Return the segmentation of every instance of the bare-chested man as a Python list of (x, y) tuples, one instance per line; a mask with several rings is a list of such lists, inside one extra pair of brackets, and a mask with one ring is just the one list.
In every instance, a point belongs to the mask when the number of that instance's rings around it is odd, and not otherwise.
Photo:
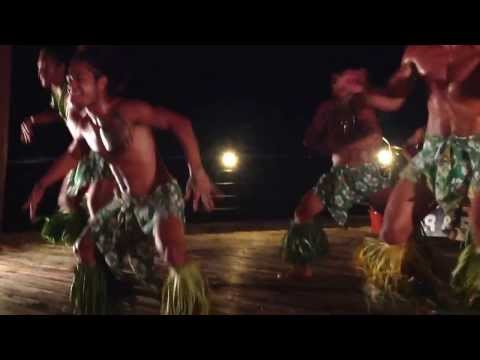
[[(88, 271), (97, 265), (96, 251), (100, 252), (106, 263), (115, 275), (121, 276), (123, 261), (127, 254), (131, 266), (140, 279), (149, 284), (156, 283), (154, 260), (156, 253), (160, 253), (170, 265), (170, 273), (164, 284), (162, 295), (162, 313), (188, 314), (208, 311), (208, 303), (205, 292), (206, 287), (199, 269), (187, 257), (184, 229), (184, 201), (181, 190), (176, 181), (168, 171), (158, 154), (152, 131), (153, 127), (172, 132), (179, 140), (185, 152), (191, 176), (187, 186), (187, 199), (193, 198), (194, 211), (198, 208), (200, 200), (208, 211), (214, 208), (212, 197), (215, 189), (203, 167), (197, 142), (189, 120), (178, 114), (160, 107), (154, 107), (143, 101), (126, 99), (115, 96), (115, 79), (110, 72), (112, 61), (107, 50), (100, 47), (87, 47), (78, 52), (71, 63), (68, 79), (72, 102), (77, 108), (86, 110), (88, 121), (84, 122), (80, 130), (81, 136), (73, 142), (69, 152), (40, 182), (42, 189), (55, 180), (78, 160), (89, 148), (106, 159), (114, 176), (117, 195), (113, 201), (96, 213), (94, 218), (74, 247), (80, 261), (80, 265)], [(33, 215), (43, 192), (34, 189), (29, 200)], [(82, 286), (77, 276), (72, 287), (72, 294), (83, 297)], [(91, 311), (80, 304), (88, 303), (85, 299), (73, 298), (74, 306), (81, 311)]]
[[(81, 203), (89, 187), (100, 187), (94, 183), (106, 182), (111, 175), (103, 160), (91, 151), (83, 157), (69, 173), (63, 174), (63, 181), (58, 198), (58, 204), (60, 211), (53, 216), (48, 218), (42, 231), (42, 235), (50, 241), (61, 242), (66, 237), (71, 238), (77, 236), (87, 218), (87, 214), (81, 207)], [(75, 48), (71, 46), (55, 46), (53, 47), (43, 47), (40, 51), (37, 63), (38, 75), (42, 87), (51, 91), (51, 110), (27, 117), (21, 124), (21, 140), (29, 145), (33, 140), (35, 126), (48, 124), (60, 121), (64, 122), (72, 137), (76, 139), (79, 135), (78, 127), (82, 116), (79, 111), (74, 116), (72, 112), (68, 112), (67, 108), (70, 104), (67, 88), (66, 76), (69, 63)], [(92, 213), (92, 202), (105, 203), (111, 199), (112, 193), (103, 194), (97, 191), (97, 199), (92, 198), (90, 190), (87, 194), (87, 204)], [(106, 199), (99, 199), (103, 195)]]
[(327, 209), (336, 222), (343, 226), (347, 220), (349, 210), (356, 204), (364, 202), (374, 203), (377, 208), (383, 208), (393, 181), (375, 159), (382, 144), (382, 132), (374, 108), (366, 105), (362, 98), (352, 93), (367, 85), (367, 72), (363, 70), (348, 70), (334, 77), (332, 83), (333, 99), (321, 104), (311, 125), (306, 132), (304, 143), (307, 148), (332, 157), (333, 166), (328, 174), (323, 175), (316, 186), (303, 197), (295, 212), (295, 219), (283, 241), (283, 256), (286, 261), (294, 266), (292, 277), (310, 277), (312, 273), (308, 265), (318, 256), (327, 252), (328, 243), (321, 227), (315, 220), (316, 216)]
[[(386, 111), (395, 111), (402, 106), (411, 90), (416, 78), (423, 78), (429, 89), (428, 111), (429, 115), (423, 149), (411, 162), (401, 175), (401, 179), (392, 194), (387, 207), (381, 236), (388, 244), (404, 244), (410, 239), (416, 226), (438, 203), (447, 214), (452, 214), (470, 199), (472, 207), (471, 221), (474, 234), (479, 234), (480, 222), (480, 199), (478, 195), (478, 188), (480, 177), (480, 113), (478, 103), (478, 85), (470, 86), (474, 77), (478, 75), (478, 67), (480, 63), (479, 45), (434, 45), (430, 46), (410, 46), (406, 49), (400, 68), (391, 79), (385, 91), (367, 91), (366, 100), (369, 104)], [(475, 240), (477, 244), (480, 240), (477, 235)]]
[(38, 77), (42, 88), (50, 90), (51, 94), (51, 104), (52, 109), (35, 115), (28, 116), (21, 124), (21, 141), (29, 145), (33, 140), (35, 126), (58, 122), (62, 120), (66, 121), (65, 109), (63, 105), (63, 100), (66, 95), (66, 73), (70, 59), (73, 54), (73, 47), (43, 47), (40, 51), (37, 62)]
[[(63, 120), (74, 138), (76, 134), (76, 127), (74, 119), (68, 119), (66, 112), (66, 101), (67, 93), (66, 74), (71, 56), (73, 55), (73, 47), (45, 47), (40, 50), (37, 63), (38, 75), (41, 85), (45, 89), (49, 89), (51, 93), (51, 104), (52, 109), (35, 115), (28, 116), (21, 124), (21, 141), (27, 144), (32, 143), (34, 136), (34, 127), (58, 122)], [(79, 201), (71, 190), (70, 192), (72, 196), (68, 196), (68, 189), (69, 178), (66, 177), (62, 186), (58, 200), (58, 204), (61, 209), (65, 211), (69, 211), (77, 205)]]

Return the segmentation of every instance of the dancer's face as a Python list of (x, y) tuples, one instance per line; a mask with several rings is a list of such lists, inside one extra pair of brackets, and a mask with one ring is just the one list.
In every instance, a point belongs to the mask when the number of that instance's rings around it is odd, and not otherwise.
[(336, 98), (341, 100), (347, 98), (349, 95), (349, 91), (347, 85), (344, 80), (341, 77), (337, 77), (332, 80), (332, 90), (333, 94)]
[(102, 75), (96, 75), (91, 66), (84, 62), (74, 61), (70, 65), (67, 79), (72, 103), (76, 106), (83, 107), (87, 107), (98, 101), (99, 97), (104, 95), (105, 93), (107, 81), (106, 77)]
[(42, 51), (39, 56), (37, 63), (38, 76), (42, 87), (45, 88), (50, 88), (54, 84), (64, 79), (65, 73), (65, 69), (63, 64), (58, 64), (58, 62), (50, 56), (46, 54)]
[(353, 95), (364, 90), (367, 85), (367, 71), (363, 70), (347, 70), (340, 74), (333, 77), (332, 82), (332, 90), (333, 94), (336, 98), (341, 100), (345, 100), (349, 98)]

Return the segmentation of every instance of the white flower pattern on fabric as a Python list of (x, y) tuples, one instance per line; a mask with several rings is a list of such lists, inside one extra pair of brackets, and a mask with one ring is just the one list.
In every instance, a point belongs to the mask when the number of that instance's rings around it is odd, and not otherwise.
[(383, 174), (381, 168), (371, 162), (358, 167), (333, 167), (330, 172), (322, 176), (314, 188), (314, 192), (324, 203), (332, 216), (339, 225), (343, 226), (348, 219), (348, 213), (354, 205), (366, 201), (371, 194), (381, 191), (393, 185), (395, 180), (388, 177)]
[(414, 158), (401, 174), (400, 177), (416, 183), (424, 181), (435, 196), (436, 200), (447, 214), (452, 215), (461, 205), (467, 198), (471, 198), (478, 191), (479, 185), (480, 153), (480, 136), (474, 136), (467, 138), (461, 138), (453, 136), (447, 138), (443, 138), (438, 136), (427, 136), (425, 142), (423, 150)]
[(140, 280), (148, 282), (155, 278), (154, 273), (154, 258), (159, 255), (155, 245), (154, 230), (160, 220), (174, 216), (183, 222), (185, 221), (183, 196), (181, 190), (176, 181), (173, 179), (168, 183), (160, 186), (149, 196), (143, 199), (136, 199), (132, 197), (116, 198), (109, 204), (99, 211), (88, 227), (91, 237), (95, 242), (98, 249), (105, 258), (106, 263), (117, 277), (122, 276), (124, 259), (125, 255), (129, 255), (131, 268)]

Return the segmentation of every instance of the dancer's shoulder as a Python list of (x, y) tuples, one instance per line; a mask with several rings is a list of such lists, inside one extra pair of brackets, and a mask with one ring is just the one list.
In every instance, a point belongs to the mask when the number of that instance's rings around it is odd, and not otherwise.
[(405, 63), (415, 64), (419, 62), (431, 61), (435, 57), (439, 55), (439, 45), (412, 45), (407, 47), (404, 54), (403, 61)]
[(122, 115), (126, 118), (136, 117), (135, 116), (152, 110), (152, 105), (144, 100), (137, 99), (121, 98), (117, 98), (115, 104), (115, 112)]
[(406, 48), (402, 61), (403, 64), (410, 64), (414, 63), (419, 59), (417, 58), (421, 57), (425, 50), (424, 46), (415, 45), (411, 45)]
[(398, 75), (403, 78), (410, 78), (414, 75), (419, 73), (418, 69), (422, 66), (420, 65), (425, 63), (426, 59), (430, 56), (428, 46), (416, 45), (411, 45), (406, 48)]
[(142, 125), (153, 126), (157, 128), (164, 129), (169, 128), (171, 124), (179, 120), (189, 120), (184, 116), (174, 111), (161, 106), (154, 105), (144, 100), (124, 99), (120, 99), (113, 110), (125, 120), (138, 125)]

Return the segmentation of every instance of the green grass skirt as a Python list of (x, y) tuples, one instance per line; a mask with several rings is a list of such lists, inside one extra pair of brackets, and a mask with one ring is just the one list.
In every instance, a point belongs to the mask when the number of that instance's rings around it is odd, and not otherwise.
[(81, 209), (73, 213), (64, 213), (60, 211), (49, 217), (45, 217), (41, 233), (42, 238), (48, 242), (56, 245), (61, 244), (69, 246), (72, 246), (81, 234), (88, 222), (88, 214), (84, 209), (80, 208)]
[(328, 239), (321, 225), (315, 222), (311, 223), (299, 224), (292, 223), (288, 231), (282, 240), (281, 255), (284, 261), (293, 265), (306, 265), (311, 263), (319, 257), (328, 254), (329, 248)]
[(208, 315), (210, 308), (207, 292), (207, 285), (197, 265), (190, 263), (180, 268), (176, 269), (172, 267), (162, 289), (161, 300), (161, 313), (164, 315)]

